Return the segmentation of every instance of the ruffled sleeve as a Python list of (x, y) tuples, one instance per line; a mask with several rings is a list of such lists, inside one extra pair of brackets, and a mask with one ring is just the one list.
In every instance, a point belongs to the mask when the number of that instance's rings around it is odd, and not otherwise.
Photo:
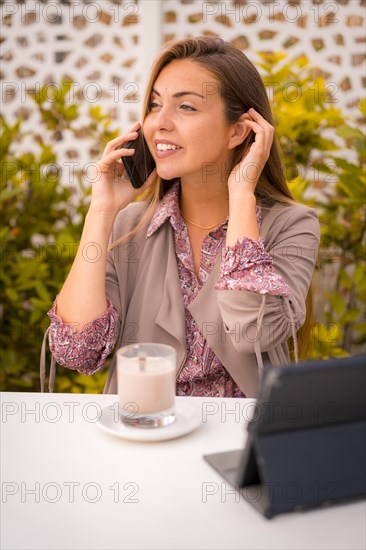
[(218, 290), (242, 290), (255, 292), (261, 294), (267, 294), (285, 296), (289, 296), (290, 290), (286, 282), (281, 275), (274, 270), (272, 257), (265, 251), (263, 238), (261, 237), (257, 240), (246, 237), (240, 237), (234, 246), (227, 246), (223, 248), (220, 275), (220, 279), (214, 287)]
[(102, 368), (108, 355), (111, 353), (117, 340), (119, 321), (119, 314), (113, 306), (111, 302), (107, 298), (107, 311), (98, 318), (86, 324), (81, 332), (77, 332), (72, 324), (63, 322), (60, 316), (56, 313), (57, 301), (57, 296), (52, 307), (47, 314), (51, 320), (49, 335), (49, 341), (50, 349), (57, 363), (64, 367), (77, 371), (90, 376)]

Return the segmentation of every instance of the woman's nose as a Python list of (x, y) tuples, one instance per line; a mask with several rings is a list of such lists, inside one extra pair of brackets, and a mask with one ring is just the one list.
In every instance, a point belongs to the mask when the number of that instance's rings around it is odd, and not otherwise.
[(174, 125), (173, 119), (171, 111), (168, 107), (161, 107), (158, 112), (155, 113), (154, 122), (155, 131), (156, 130), (167, 130), (169, 131), (173, 129)]

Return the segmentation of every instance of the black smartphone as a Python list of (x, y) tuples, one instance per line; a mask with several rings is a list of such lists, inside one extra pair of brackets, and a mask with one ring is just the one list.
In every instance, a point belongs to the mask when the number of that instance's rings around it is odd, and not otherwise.
[(140, 127), (138, 131), (138, 137), (134, 140), (129, 141), (124, 146), (124, 148), (131, 149), (135, 149), (135, 152), (133, 156), (123, 156), (121, 157), (128, 176), (134, 188), (138, 189), (142, 186), (155, 167), (155, 161), (147, 145), (147, 144)]

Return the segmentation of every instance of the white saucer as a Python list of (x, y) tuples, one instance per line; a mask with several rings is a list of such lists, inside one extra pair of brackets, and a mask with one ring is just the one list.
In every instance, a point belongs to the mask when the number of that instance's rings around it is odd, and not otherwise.
[(136, 428), (126, 425), (121, 421), (116, 421), (115, 416), (115, 407), (106, 407), (102, 409), (102, 413), (97, 425), (104, 431), (114, 436), (133, 441), (162, 441), (177, 438), (187, 434), (198, 428), (202, 422), (202, 409), (195, 404), (182, 400), (176, 402), (175, 412), (176, 420), (168, 426), (160, 428), (148, 429)]

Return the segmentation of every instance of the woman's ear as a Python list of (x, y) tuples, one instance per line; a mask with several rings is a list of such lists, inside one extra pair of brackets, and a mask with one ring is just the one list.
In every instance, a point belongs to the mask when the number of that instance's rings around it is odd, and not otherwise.
[(231, 149), (235, 148), (243, 142), (249, 134), (251, 132), (252, 128), (246, 125), (246, 120), (252, 120), (252, 117), (247, 113), (243, 113), (240, 117), (237, 122), (232, 124), (232, 128), (231, 133), (229, 139), (228, 148)]

